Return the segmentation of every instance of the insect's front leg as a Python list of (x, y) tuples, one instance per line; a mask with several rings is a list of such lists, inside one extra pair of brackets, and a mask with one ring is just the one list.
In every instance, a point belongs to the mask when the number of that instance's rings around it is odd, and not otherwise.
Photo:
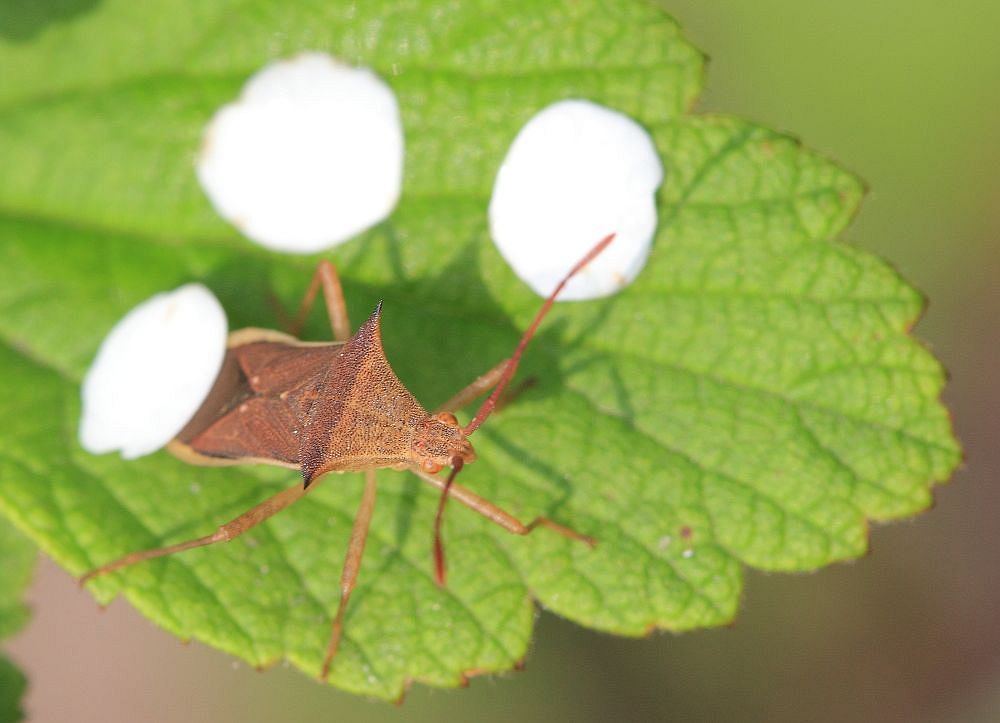
[[(449, 496), (513, 534), (526, 535), (538, 527), (546, 527), (570, 539), (584, 543), (591, 547), (596, 546), (597, 542), (594, 538), (576, 531), (540, 515), (526, 525), (515, 517), (495, 504), (457, 484), (453, 483), (449, 490)], [(410, 470), (423, 480), (440, 489), (444, 488), (445, 480), (413, 466)]]
[(468, 385), (443, 404), (436, 408), (435, 413), (454, 412), (464, 407), (480, 396), (494, 387), (500, 379), (510, 360), (506, 358)]

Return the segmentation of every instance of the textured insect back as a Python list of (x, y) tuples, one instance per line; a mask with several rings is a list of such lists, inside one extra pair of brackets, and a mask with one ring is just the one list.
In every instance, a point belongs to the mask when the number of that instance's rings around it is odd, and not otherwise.
[(428, 417), (428, 413), (398, 379), (385, 356), (380, 333), (381, 302), (368, 319), (342, 348), (335, 362), (317, 387), (311, 408), (306, 415), (300, 446), (300, 456), (303, 478), (307, 487), (316, 477), (331, 471), (359, 471), (373, 468), (404, 465), (409, 461), (409, 450), (417, 427)]

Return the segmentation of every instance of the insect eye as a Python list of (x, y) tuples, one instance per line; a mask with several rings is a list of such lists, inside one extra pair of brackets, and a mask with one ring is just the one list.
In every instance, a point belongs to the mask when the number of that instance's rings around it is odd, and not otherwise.
[(430, 460), (424, 460), (421, 465), (424, 470), (425, 471), (431, 474), (434, 474), (438, 472), (442, 469), (442, 466)]
[(437, 415), (437, 419), (444, 424), (451, 427), (458, 428), (459, 424), (455, 415), (449, 412), (442, 412)]

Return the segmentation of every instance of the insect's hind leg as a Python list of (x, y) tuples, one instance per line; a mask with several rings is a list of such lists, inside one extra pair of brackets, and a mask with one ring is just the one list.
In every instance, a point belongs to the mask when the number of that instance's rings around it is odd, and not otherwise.
[(295, 317), (286, 324), (288, 332), (295, 336), (299, 336), (318, 293), (322, 288), (325, 304), (335, 341), (347, 341), (351, 335), (350, 322), (341, 284), (335, 266), (329, 261), (324, 259), (319, 262)]
[(210, 535), (163, 547), (134, 552), (90, 571), (80, 577), (79, 582), (82, 586), (94, 578), (148, 560), (173, 554), (187, 550), (220, 542), (228, 542), (264, 521), (302, 497), (308, 491), (299, 483), (292, 487), (284, 490), (267, 499), (220, 527)]

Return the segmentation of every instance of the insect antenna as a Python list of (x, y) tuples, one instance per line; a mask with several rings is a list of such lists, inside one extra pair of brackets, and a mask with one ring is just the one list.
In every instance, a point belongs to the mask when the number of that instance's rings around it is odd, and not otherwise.
[(444, 509), (448, 498), (450, 488), (455, 478), (464, 466), (464, 460), (460, 457), (454, 457), (451, 462), (452, 469), (447, 478), (440, 497), (434, 524), (434, 546), (435, 578), (438, 585), (444, 587), (446, 580), (446, 566), (441, 532)]
[[(614, 240), (616, 233), (611, 233), (600, 241), (579, 260), (562, 279), (545, 301), (532, 322), (522, 336), (501, 377), (490, 396), (485, 400), (470, 423), (461, 430), (464, 436), (470, 435), (485, 421), (496, 408), (498, 400), (515, 373), (524, 350), (556, 299), (570, 279), (602, 252)], [(434, 544), (435, 578), (438, 585), (444, 586), (446, 578), (446, 566), (441, 531), (444, 510), (454, 479), (464, 466), (464, 460), (455, 456), (451, 461), (452, 469), (443, 487), (435, 519), (434, 530)]]
[(530, 325), (523, 334), (500, 379), (490, 396), (483, 402), (472, 421), (461, 430), (464, 437), (472, 434), (490, 415), (494, 410), (500, 397), (516, 371), (521, 357), (527, 345), (535, 333), (540, 323), (552, 306), (557, 297), (571, 278), (586, 266), (612, 242), (616, 234), (611, 233), (596, 244), (562, 279), (544, 302)]

